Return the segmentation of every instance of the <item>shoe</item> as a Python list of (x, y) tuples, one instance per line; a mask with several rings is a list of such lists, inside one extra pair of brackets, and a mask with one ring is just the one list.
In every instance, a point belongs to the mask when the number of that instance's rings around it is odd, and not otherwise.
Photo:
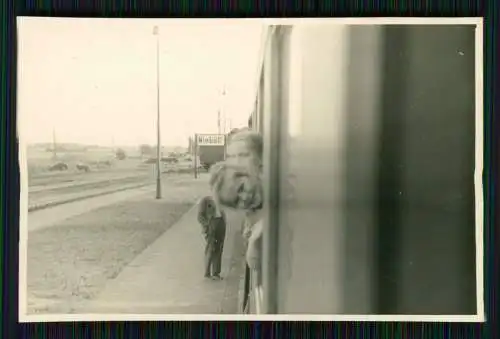
[(211, 277), (213, 278), (211, 279), (216, 280), (223, 280), (223, 278), (219, 275), (215, 275)]
[(209, 279), (212, 277), (209, 275), (205, 274), (204, 277), (205, 279)]

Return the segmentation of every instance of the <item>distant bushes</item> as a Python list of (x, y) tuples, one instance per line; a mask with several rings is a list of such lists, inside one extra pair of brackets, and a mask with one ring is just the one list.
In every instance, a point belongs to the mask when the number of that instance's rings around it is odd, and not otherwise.
[(167, 163), (178, 163), (179, 161), (178, 159), (172, 156), (167, 156), (169, 157), (165, 157), (161, 158), (161, 161)]
[[(160, 160), (161, 162), (166, 163), (172, 164), (176, 164), (180, 161), (177, 158), (168, 156), (170, 157), (162, 157)], [(144, 163), (149, 164), (154, 164), (157, 162), (157, 158), (156, 157), (154, 158), (148, 158), (148, 159), (144, 161)]]
[(59, 162), (50, 166), (49, 166), (48, 170), (51, 171), (64, 171), (68, 170), (69, 166), (65, 163), (63, 162)]
[(114, 163), (110, 160), (102, 160), (98, 161), (91, 161), (87, 163), (98, 168), (104, 168), (111, 167), (113, 164)]
[(118, 160), (125, 160), (127, 157), (126, 153), (123, 149), (119, 148), (116, 151), (115, 155)]
[(56, 154), (47, 153), (43, 149), (32, 147), (27, 149), (27, 173), (30, 178), (34, 176), (55, 175), (59, 173), (80, 173), (84, 174), (87, 172), (114, 170), (137, 170), (137, 165), (142, 162), (138, 154), (135, 158), (133, 152), (129, 154), (130, 150), (126, 149), (126, 159), (120, 161), (116, 157), (116, 150), (94, 148), (90, 148), (85, 152), (71, 152), (67, 153), (59, 152)]
[(90, 166), (86, 164), (78, 164), (77, 163), (76, 168), (78, 171), (90, 172)]
[[(112, 166), (113, 165), (111, 161), (110, 160), (106, 160), (104, 161), (94, 161), (90, 162), (90, 164), (81, 163), (77, 163), (74, 167), (77, 171), (82, 172), (90, 172), (91, 170), (91, 165), (92, 165), (97, 168), (108, 168)], [(64, 162), (58, 162), (56, 163), (48, 166), (48, 171), (65, 171), (69, 170), (70, 166), (66, 163)]]

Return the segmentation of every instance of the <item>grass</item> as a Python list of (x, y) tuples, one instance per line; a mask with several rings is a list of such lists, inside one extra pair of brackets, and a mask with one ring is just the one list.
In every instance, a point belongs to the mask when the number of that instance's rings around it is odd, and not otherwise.
[[(171, 226), (189, 209), (193, 202), (145, 201), (129, 201), (101, 208), (67, 220), (58, 225), (29, 234), (28, 243), (28, 298), (32, 297), (60, 301), (59, 305), (70, 307), (71, 301), (92, 298), (103, 287), (107, 280), (115, 277), (121, 269)], [(57, 303), (50, 307), (40, 310), (46, 312), (68, 312), (68, 309), (57, 309)], [(35, 308), (27, 306), (31, 312), (37, 312)]]

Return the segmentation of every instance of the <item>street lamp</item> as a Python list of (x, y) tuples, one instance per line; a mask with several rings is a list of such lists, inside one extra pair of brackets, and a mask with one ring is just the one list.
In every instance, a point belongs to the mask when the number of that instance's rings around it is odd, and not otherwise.
[(159, 31), (158, 26), (154, 26), (153, 33), (156, 37), (156, 42), (157, 72), (157, 158), (156, 165), (157, 169), (156, 188), (156, 199), (161, 199), (162, 196), (161, 191), (161, 167), (160, 156), (161, 152), (160, 129), (160, 83), (159, 79), (160, 75), (159, 74), (160, 70), (159, 53)]

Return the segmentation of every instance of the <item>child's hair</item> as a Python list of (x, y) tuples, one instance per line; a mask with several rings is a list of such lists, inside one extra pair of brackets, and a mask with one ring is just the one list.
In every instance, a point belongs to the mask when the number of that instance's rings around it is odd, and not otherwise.
[(231, 173), (236, 178), (239, 176), (251, 176), (246, 167), (229, 164), (224, 161), (221, 161), (211, 166), (210, 171), (209, 185), (212, 190), (214, 195), (217, 196), (217, 200), (224, 206), (234, 208), (234, 202), (230, 201), (225, 201), (223, 197), (220, 194), (220, 190), (224, 182), (224, 180), (229, 179), (225, 177), (228, 170), (235, 171)]
[(257, 132), (250, 130), (243, 130), (237, 132), (229, 138), (228, 142), (231, 143), (235, 141), (244, 141), (248, 147), (257, 157), (261, 162), (263, 157), (263, 139), (261, 134)]

